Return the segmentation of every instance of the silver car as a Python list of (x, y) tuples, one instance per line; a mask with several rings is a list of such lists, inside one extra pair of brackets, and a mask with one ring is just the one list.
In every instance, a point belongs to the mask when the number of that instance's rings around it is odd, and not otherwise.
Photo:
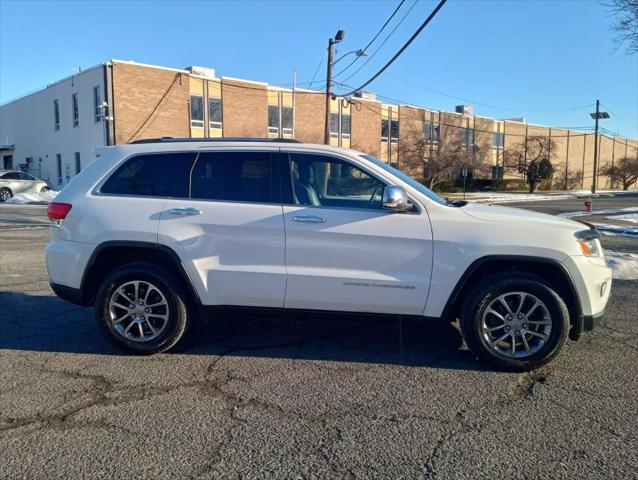
[(32, 193), (43, 193), (51, 189), (46, 182), (35, 177), (27, 173), (17, 170), (0, 170), (0, 203), (4, 202), (17, 193), (23, 193), (27, 192)]

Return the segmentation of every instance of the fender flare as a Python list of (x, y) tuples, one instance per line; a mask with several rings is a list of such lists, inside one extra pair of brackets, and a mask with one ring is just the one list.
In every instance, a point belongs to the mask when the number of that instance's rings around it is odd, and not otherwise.
[(442, 318), (449, 319), (455, 308), (460, 295), (466, 287), (469, 280), (476, 271), (487, 263), (494, 262), (510, 262), (533, 263), (543, 265), (550, 265), (557, 268), (562, 272), (566, 285), (574, 299), (574, 316), (570, 319), (573, 327), (569, 333), (570, 339), (577, 340), (584, 329), (584, 317), (583, 317), (581, 300), (572, 277), (566, 266), (559, 261), (550, 258), (544, 257), (520, 255), (488, 255), (479, 258), (472, 262), (466, 269), (457, 282), (448, 299), (441, 315)]
[(93, 299), (88, 297), (87, 290), (87, 282), (89, 273), (95, 264), (101, 253), (108, 248), (125, 248), (129, 247), (164, 253), (170, 258), (172, 266), (176, 268), (184, 281), (186, 289), (197, 306), (201, 308), (201, 300), (188, 273), (185, 268), (180, 257), (174, 250), (167, 246), (158, 243), (139, 241), (108, 241), (98, 244), (89, 258), (83, 273), (80, 288), (80, 296), (82, 304), (87, 306), (91, 304)]

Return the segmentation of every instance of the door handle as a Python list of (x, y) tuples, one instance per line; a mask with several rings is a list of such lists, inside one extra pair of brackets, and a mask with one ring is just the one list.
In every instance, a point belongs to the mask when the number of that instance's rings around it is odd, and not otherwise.
[(173, 208), (169, 210), (169, 213), (176, 215), (186, 216), (195, 215), (199, 215), (203, 212), (195, 208), (190, 207), (186, 208)]
[(324, 218), (316, 216), (310, 215), (305, 215), (301, 216), (293, 216), (293, 222), (308, 223), (325, 223), (326, 221)]

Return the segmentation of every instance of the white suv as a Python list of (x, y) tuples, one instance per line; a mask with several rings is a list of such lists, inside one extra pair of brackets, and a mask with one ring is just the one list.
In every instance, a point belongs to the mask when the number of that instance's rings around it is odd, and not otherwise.
[(239, 139), (193, 141), (167, 138), (99, 149), (99, 157), (68, 184), (49, 207), (48, 216), (53, 220), (50, 243), (46, 246), (46, 261), (52, 289), (61, 297), (81, 305), (94, 305), (99, 326), (110, 342), (128, 352), (147, 354), (164, 351), (177, 344), (200, 313), (230, 306), (263, 309), (350, 312), (412, 316), (426, 321), (459, 319), (463, 335), (472, 352), (505, 368), (520, 370), (537, 367), (553, 359), (568, 337), (575, 340), (603, 314), (610, 292), (612, 276), (603, 256), (596, 229), (578, 222), (517, 209), (471, 203), (446, 201), (409, 177), (375, 158), (353, 150), (293, 142)]

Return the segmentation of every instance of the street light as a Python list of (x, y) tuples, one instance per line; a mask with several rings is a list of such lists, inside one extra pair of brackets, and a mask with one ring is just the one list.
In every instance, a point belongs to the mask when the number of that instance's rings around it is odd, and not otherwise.
[(338, 59), (333, 62), (333, 66), (335, 65), (344, 58), (349, 55), (354, 53), (358, 57), (365, 57), (368, 55), (365, 51), (361, 49), (357, 49), (346, 53)]
[(324, 132), (324, 144), (328, 145), (330, 137), (330, 107), (331, 89), (332, 77), (333, 55), (333, 46), (342, 41), (345, 36), (345, 31), (340, 29), (337, 32), (334, 38), (329, 38), (328, 49), (327, 76), (326, 85), (325, 113)]
[(594, 113), (590, 113), (590, 115), (595, 121), (595, 133), (594, 154), (593, 177), (591, 190), (592, 194), (596, 193), (597, 174), (598, 166), (598, 125), (599, 119), (609, 119), (611, 115), (607, 112), (600, 112), (600, 103), (598, 99), (596, 101), (596, 110)]

